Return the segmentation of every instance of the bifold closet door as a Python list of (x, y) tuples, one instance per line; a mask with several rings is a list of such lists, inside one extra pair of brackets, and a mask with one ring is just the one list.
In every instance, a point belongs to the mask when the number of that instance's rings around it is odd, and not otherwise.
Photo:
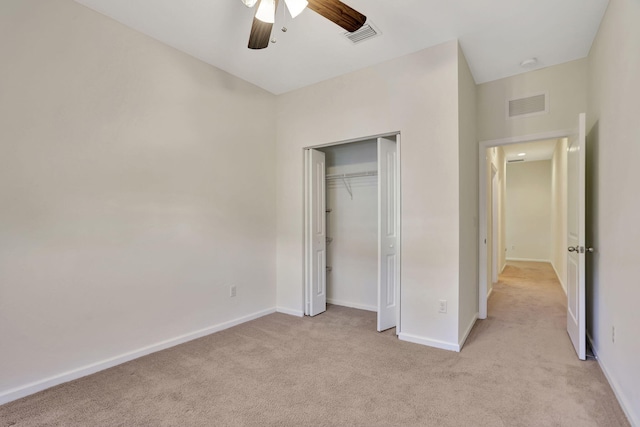
[(325, 154), (319, 150), (310, 149), (305, 151), (305, 169), (306, 218), (306, 272), (307, 300), (305, 306), (305, 314), (313, 316), (326, 311), (326, 199), (325, 176)]
[(378, 301), (377, 330), (382, 331), (396, 326), (397, 312), (397, 288), (399, 280), (399, 272), (397, 248), (399, 231), (398, 212), (397, 208), (399, 200), (397, 192), (397, 146), (395, 136), (378, 138), (378, 253), (379, 257), (378, 264)]

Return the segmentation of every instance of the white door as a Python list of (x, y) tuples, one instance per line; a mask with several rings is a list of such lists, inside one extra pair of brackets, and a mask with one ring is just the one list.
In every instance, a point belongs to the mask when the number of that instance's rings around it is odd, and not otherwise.
[(570, 137), (568, 144), (567, 164), (568, 194), (568, 213), (567, 228), (568, 232), (567, 285), (567, 330), (579, 358), (585, 360), (586, 354), (585, 286), (585, 196), (586, 132), (585, 113), (579, 115), (577, 132)]
[(317, 150), (310, 149), (305, 151), (306, 180), (306, 208), (307, 212), (306, 235), (307, 242), (306, 246), (306, 272), (307, 300), (305, 306), (305, 314), (313, 316), (326, 311), (326, 201), (325, 178), (325, 154)]
[(377, 330), (382, 331), (396, 326), (397, 306), (399, 275), (398, 254), (397, 250), (399, 229), (398, 214), (397, 167), (397, 147), (395, 137), (378, 138), (378, 240), (379, 244), (378, 253), (379, 257), (378, 266), (378, 305)]

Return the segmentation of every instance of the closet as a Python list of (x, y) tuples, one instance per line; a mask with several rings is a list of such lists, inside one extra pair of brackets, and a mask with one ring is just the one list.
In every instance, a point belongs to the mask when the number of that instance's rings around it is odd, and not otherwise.
[(328, 303), (378, 312), (378, 331), (397, 326), (399, 315), (399, 197), (398, 134), (326, 146), (305, 149), (305, 314), (313, 316), (325, 311)]
[(377, 174), (377, 141), (373, 140), (340, 145), (319, 149), (325, 154), (326, 168), (326, 189), (327, 267), (326, 282), (328, 303), (373, 311), (377, 311), (377, 199), (378, 195)]

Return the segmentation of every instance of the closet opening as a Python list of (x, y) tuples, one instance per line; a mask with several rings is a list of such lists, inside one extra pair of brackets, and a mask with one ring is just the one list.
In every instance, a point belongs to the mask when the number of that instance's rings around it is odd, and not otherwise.
[(377, 312), (377, 330), (382, 331), (395, 327), (396, 334), (400, 333), (400, 190), (399, 133), (305, 148), (304, 190), (305, 194), (305, 315), (314, 316), (326, 311), (326, 303)]

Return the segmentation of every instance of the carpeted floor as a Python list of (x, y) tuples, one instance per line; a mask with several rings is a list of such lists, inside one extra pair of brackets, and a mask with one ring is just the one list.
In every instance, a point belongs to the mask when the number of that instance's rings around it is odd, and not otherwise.
[(334, 306), (316, 318), (297, 318), (281, 314), (274, 314), (56, 387), (0, 407), (0, 426), (429, 426), (629, 426), (624, 415), (596, 361), (578, 361), (565, 330), (565, 297), (548, 263), (510, 263), (489, 300), (489, 319), (477, 323), (460, 354), (399, 341), (392, 331), (375, 333), (375, 313)]

